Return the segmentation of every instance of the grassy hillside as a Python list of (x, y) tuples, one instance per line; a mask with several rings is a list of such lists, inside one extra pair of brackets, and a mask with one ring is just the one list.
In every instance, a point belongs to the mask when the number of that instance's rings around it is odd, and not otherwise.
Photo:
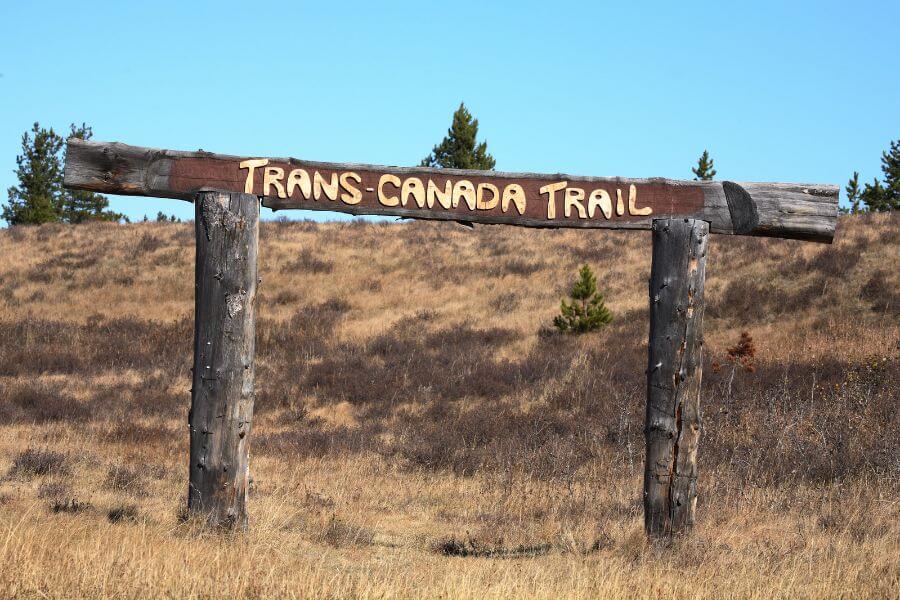
[[(887, 597), (900, 583), (900, 419), (897, 392), (900, 376), (900, 222), (896, 216), (842, 217), (835, 245), (716, 236), (709, 245), (699, 519), (695, 535), (664, 548), (645, 543), (640, 506), (650, 233), (539, 231), (422, 223), (263, 223), (261, 232), (256, 417), (253, 430), (251, 532), (244, 536), (212, 535), (178, 519), (186, 492), (193, 305), (193, 225), (187, 224), (48, 226), (0, 230), (0, 485), (0, 587), (6, 595), (54, 597), (140, 596), (519, 597)], [(573, 338), (553, 334), (548, 325), (582, 263), (592, 265), (616, 320), (601, 333)], [(724, 357), (743, 331), (751, 332), (757, 348), (755, 371), (733, 370)]]

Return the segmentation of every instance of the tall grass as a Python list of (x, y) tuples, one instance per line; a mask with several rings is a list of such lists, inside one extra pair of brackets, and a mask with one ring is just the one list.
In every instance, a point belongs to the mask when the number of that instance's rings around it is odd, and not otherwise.
[[(450, 225), (264, 223), (261, 233), (256, 412), (252, 437), (251, 533), (243, 536), (215, 535), (179, 518), (185, 490), (192, 320), (192, 239), (191, 224), (18, 228), (0, 232), (0, 371), (0, 590), (10, 597), (479, 597), (888, 597), (900, 582), (898, 362), (900, 327), (897, 317), (900, 252), (896, 216), (842, 217), (834, 247), (719, 236), (712, 242), (708, 284), (698, 526), (692, 537), (650, 546), (642, 534), (640, 497), (647, 323), (648, 238), (633, 234), (479, 228), (472, 231)], [(575, 268), (590, 261), (616, 319), (604, 332), (578, 338), (553, 335), (548, 326)], [(746, 329), (756, 344), (755, 369), (714, 369)]]

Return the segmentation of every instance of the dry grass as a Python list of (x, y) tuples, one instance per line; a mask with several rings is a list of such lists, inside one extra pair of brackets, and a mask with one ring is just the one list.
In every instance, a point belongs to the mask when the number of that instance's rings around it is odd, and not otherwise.
[[(0, 235), (0, 450), (0, 589), (3, 597), (450, 597), (457, 598), (732, 597), (891, 597), (900, 583), (898, 360), (900, 337), (900, 241), (896, 216), (842, 217), (837, 242), (831, 247), (777, 240), (714, 238), (709, 266), (699, 524), (693, 536), (666, 546), (648, 545), (642, 533), (640, 497), (650, 235), (464, 227), (423, 223), (369, 224), (264, 223), (262, 231), (257, 404), (252, 465), (251, 532), (241, 536), (214, 534), (178, 519), (185, 491), (193, 278), (193, 233), (190, 224), (15, 228)], [(572, 339), (549, 334), (547, 326), (581, 262), (594, 266), (616, 320), (600, 334)], [(745, 329), (754, 335), (756, 371), (711, 369)]]

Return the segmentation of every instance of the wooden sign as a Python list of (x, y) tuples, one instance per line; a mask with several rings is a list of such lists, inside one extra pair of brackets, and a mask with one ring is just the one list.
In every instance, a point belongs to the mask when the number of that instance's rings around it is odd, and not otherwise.
[(647, 370), (646, 451), (643, 501), (646, 533), (655, 537), (684, 533), (693, 526), (697, 501), (697, 451), (699, 435), (705, 274), (709, 233), (755, 235), (832, 242), (837, 221), (838, 187), (833, 185), (691, 181), (588, 177), (325, 163), (282, 158), (225, 156), (204, 152), (182, 152), (72, 139), (68, 140), (64, 184), (69, 188), (117, 194), (176, 198), (194, 201), (197, 248), (194, 374), (190, 420), (191, 441), (188, 510), (216, 526), (246, 528), (249, 481), (249, 444), (254, 394), (255, 304), (260, 197), (263, 205), (275, 209), (291, 208), (536, 227), (652, 229), (653, 252), (649, 285), (650, 327)]
[(659, 178), (639, 179), (517, 173), (325, 163), (286, 158), (244, 157), (143, 148), (123, 144), (69, 139), (65, 172), (66, 187), (115, 194), (194, 199), (199, 192), (216, 190), (261, 196), (263, 205), (273, 209), (329, 210), (353, 214), (391, 215), (414, 218), (539, 227), (650, 229), (654, 220), (675, 216), (708, 221), (712, 233), (770, 236), (828, 242), (833, 239), (838, 203), (838, 185), (681, 181)]

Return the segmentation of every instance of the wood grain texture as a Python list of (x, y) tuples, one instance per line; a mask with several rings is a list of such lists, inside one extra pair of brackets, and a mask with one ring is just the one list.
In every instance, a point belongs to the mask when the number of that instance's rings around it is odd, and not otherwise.
[[(247, 189), (247, 169), (239, 166), (247, 157), (142, 148), (122, 144), (69, 139), (64, 184), (70, 188), (117, 194), (162, 197), (192, 200), (198, 192), (209, 190), (248, 192), (261, 197), (263, 205), (275, 209), (331, 210), (356, 215), (368, 214), (534, 227), (650, 229), (654, 220), (667, 217), (695, 218), (708, 222), (713, 233), (779, 237), (831, 242), (837, 220), (838, 186), (822, 184), (706, 182), (653, 178), (587, 177), (558, 174), (512, 173), (313, 162), (289, 158), (267, 158), (265, 167), (256, 168), (252, 185)], [(431, 202), (417, 202), (418, 180), (426, 189), (432, 184), (437, 191), (454, 190), (468, 182), (473, 188), (470, 205), (465, 194), (458, 195), (455, 207), (442, 205), (437, 195), (429, 196)], [(526, 197), (523, 211), (510, 201), (506, 210), (495, 194), (502, 195), (519, 185)], [(606, 216), (602, 202), (595, 202), (593, 215), (587, 213), (590, 195), (601, 191), (608, 194), (611, 213)], [(385, 183), (383, 190), (396, 205), (387, 206), (379, 197), (379, 183), (384, 175), (396, 176), (398, 183)], [(549, 206), (549, 192), (540, 193), (542, 187), (564, 182), (571, 193), (563, 189), (556, 191), (552, 210)], [(309, 182), (297, 180), (292, 187), (288, 181), (292, 172), (307, 174)], [(632, 208), (627, 200), (633, 185), (636, 199)], [(267, 186), (266, 169), (272, 169)], [(568, 216), (565, 199), (570, 197)]]
[(697, 449), (700, 432), (700, 391), (702, 375), (702, 357), (705, 272), (709, 231), (707, 222), (691, 219), (664, 219), (654, 221), (651, 275), (649, 284), (650, 326), (645, 437), (646, 445), (644, 493), (645, 529), (650, 536), (671, 535), (689, 530), (694, 522), (697, 493)]
[(249, 449), (254, 397), (255, 309), (257, 283), (259, 204), (257, 196), (236, 193), (206, 192), (198, 195), (195, 208), (196, 246), (195, 335), (192, 401), (189, 419), (190, 453), (188, 512), (200, 516), (211, 526), (244, 529), (247, 524), (247, 497), (249, 481)]

